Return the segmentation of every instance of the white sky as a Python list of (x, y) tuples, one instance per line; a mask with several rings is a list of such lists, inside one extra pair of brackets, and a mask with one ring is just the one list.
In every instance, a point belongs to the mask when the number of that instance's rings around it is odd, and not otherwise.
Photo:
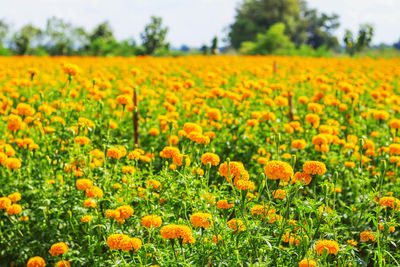
[[(4, 18), (7, 22), (12, 24), (13, 30), (18, 29), (25, 24), (32, 23), (36, 26), (44, 28), (46, 24), (46, 19), (54, 15), (67, 20), (77, 26), (82, 26), (87, 30), (91, 30), (102, 21), (108, 20), (113, 28), (115, 35), (119, 40), (133, 37), (137, 43), (141, 43), (140, 34), (152, 15), (163, 17), (163, 24), (169, 27), (168, 39), (173, 47), (179, 47), (183, 44), (198, 47), (205, 43), (209, 45), (212, 38), (216, 35), (221, 39), (227, 36), (226, 28), (234, 21), (235, 9), (242, 0), (0, 0), (0, 18)], [(335, 32), (341, 42), (345, 29), (357, 30), (360, 23), (372, 23), (375, 27), (375, 35), (373, 39), (374, 45), (383, 42), (391, 44), (400, 39), (400, 0), (308, 0), (308, 5), (329, 14), (334, 12), (340, 15), (341, 28)]]

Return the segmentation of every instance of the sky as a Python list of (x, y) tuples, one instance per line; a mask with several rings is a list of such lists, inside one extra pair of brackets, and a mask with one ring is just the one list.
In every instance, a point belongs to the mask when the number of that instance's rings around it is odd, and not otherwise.
[[(45, 28), (47, 18), (54, 16), (61, 18), (77, 26), (81, 26), (90, 31), (98, 24), (104, 21), (108, 21), (112, 27), (115, 35), (118, 40), (133, 38), (137, 43), (141, 43), (140, 34), (152, 15), (163, 17), (163, 24), (169, 28), (167, 39), (173, 47), (177, 48), (184, 44), (193, 47), (199, 47), (203, 44), (210, 45), (212, 37), (217, 36), (221, 40), (227, 37), (228, 26), (233, 22), (236, 8), (243, 0), (0, 0), (0, 19), (4, 19), (12, 26), (12, 30), (16, 30), (29, 23), (41, 28)], [(307, 0), (309, 7), (316, 8), (320, 11), (330, 14), (335, 13), (339, 14), (341, 26), (335, 33), (341, 41), (346, 28), (357, 32), (359, 24), (370, 23), (375, 26), (375, 35), (372, 42), (374, 44), (385, 43), (392, 44), (400, 39), (400, 0)]]

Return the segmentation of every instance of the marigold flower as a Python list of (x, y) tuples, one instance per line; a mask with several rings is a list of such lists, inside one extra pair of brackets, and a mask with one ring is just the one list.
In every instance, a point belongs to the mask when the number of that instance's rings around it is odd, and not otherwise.
[(27, 267), (42, 267), (46, 266), (45, 260), (42, 257), (38, 256), (34, 256), (36, 257), (32, 257), (28, 260), (27, 265)]
[(0, 200), (0, 210), (5, 209), (6, 209), (11, 206), (12, 202), (8, 197), (1, 197)]
[(75, 138), (75, 143), (81, 145), (86, 145), (90, 143), (90, 139), (88, 137), (84, 136), (78, 136), (76, 137)]
[(85, 200), (84, 201), (83, 206), (89, 208), (94, 208), (98, 205), (91, 199), (87, 199)]
[(201, 156), (201, 162), (205, 165), (207, 165), (209, 162), (212, 166), (216, 166), (219, 165), (220, 161), (220, 159), (218, 155), (213, 153), (207, 153), (209, 152), (205, 153)]
[(233, 205), (235, 204), (229, 204), (227, 200), (219, 200), (217, 203), (217, 209), (228, 209), (235, 206)]
[(393, 209), (394, 210), (400, 210), (400, 200), (396, 198), (391, 196), (388, 197), (384, 196), (386, 197), (381, 197), (379, 200), (379, 205), (382, 207), (389, 207)]
[(51, 246), (50, 251), (49, 251), (52, 256), (57, 256), (63, 254), (64, 254), (68, 251), (68, 247), (66, 243), (62, 242), (58, 242), (60, 243), (56, 243)]
[(84, 191), (92, 187), (93, 186), (93, 182), (89, 179), (78, 179), (76, 182), (76, 186), (78, 190), (84, 190)]
[(93, 220), (93, 217), (90, 215), (86, 215), (81, 218), (81, 222), (86, 223), (87, 223)]
[(62, 261), (58, 261), (55, 266), (56, 267), (71, 267), (71, 265), (68, 261), (64, 260), (60, 260)]
[(299, 263), (299, 267), (313, 267), (317, 266), (317, 262), (313, 259), (306, 259), (308, 258), (301, 260)]
[(80, 71), (78, 67), (76, 65), (72, 64), (66, 64), (63, 66), (63, 70), (65, 74), (74, 76)]
[(160, 189), (162, 188), (162, 184), (158, 181), (153, 179), (150, 179), (150, 180), (146, 182), (146, 187), (154, 189)]
[(284, 199), (286, 196), (286, 191), (281, 189), (277, 189), (277, 190), (273, 192), (273, 196), (276, 200), (277, 198), (280, 199)]
[(21, 161), (17, 158), (9, 158), (7, 159), (6, 160), (5, 165), (9, 168), (15, 170), (19, 169), (21, 166)]
[(321, 255), (323, 254), (325, 249), (328, 251), (328, 254), (337, 254), (339, 251), (340, 250), (339, 245), (336, 241), (326, 240), (319, 240), (321, 241), (317, 241), (315, 246), (315, 250)]
[(117, 213), (118, 211), (120, 215), (119, 218), (125, 220), (132, 216), (132, 215), (134, 211), (132, 207), (128, 205), (124, 205), (117, 208), (116, 209)]
[(306, 185), (307, 185), (311, 182), (312, 178), (310, 174), (302, 172), (296, 172), (292, 178), (291, 183), (300, 182)]
[(247, 180), (238, 180), (235, 185), (238, 190), (247, 190), (252, 191), (255, 189), (255, 185), (254, 182)]
[(190, 221), (195, 228), (201, 227), (204, 228), (208, 228), (210, 227), (210, 223), (212, 223), (212, 219), (211, 214), (207, 213), (203, 213), (199, 212), (200, 213), (195, 213), (191, 215), (190, 220)]
[(303, 171), (306, 173), (313, 175), (323, 175), (326, 171), (326, 167), (324, 163), (316, 161), (308, 161), (303, 164)]
[(244, 221), (242, 221), (238, 219), (231, 219), (231, 220), (227, 222), (228, 226), (233, 230), (236, 232), (240, 232), (245, 230), (246, 228), (243, 222)]
[(266, 175), (269, 179), (275, 180), (279, 179), (285, 181), (289, 181), (290, 179), (293, 175), (293, 170), (291, 166), (287, 163), (282, 161), (269, 161), (266, 165), (264, 169), (264, 171)]
[(21, 194), (19, 192), (15, 192), (15, 193), (9, 195), (8, 197), (12, 202), (16, 202), (20, 200), (21, 200)]
[(103, 190), (100, 188), (96, 186), (93, 186), (87, 189), (86, 190), (86, 196), (91, 198), (95, 197), (98, 198), (102, 198), (103, 196)]
[(143, 227), (148, 228), (157, 228), (161, 226), (162, 222), (162, 220), (160, 216), (156, 215), (147, 215), (141, 219), (141, 223)]
[(192, 238), (192, 233), (189, 227), (185, 225), (178, 225), (170, 224), (172, 225), (163, 226), (160, 231), (162, 238), (167, 239), (182, 239), (183, 243), (194, 243), (195, 241), (193, 237)]
[(368, 242), (370, 239), (373, 243), (374, 242), (376, 241), (376, 237), (375, 236), (373, 232), (372, 234), (372, 231), (364, 231), (360, 233), (360, 241), (363, 242)]
[(297, 140), (293, 140), (291, 144), (292, 148), (302, 150), (300, 149), (305, 149), (306, 147), (306, 141), (303, 139), (295, 139)]
[(17, 204), (13, 204), (8, 207), (7, 207), (6, 211), (8, 215), (15, 215), (20, 213), (21, 211), (22, 213), (22, 209), (21, 205)]

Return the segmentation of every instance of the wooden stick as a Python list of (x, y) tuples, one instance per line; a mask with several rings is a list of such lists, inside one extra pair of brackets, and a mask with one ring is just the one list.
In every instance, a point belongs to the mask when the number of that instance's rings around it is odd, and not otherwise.
[(293, 115), (293, 110), (292, 112), (293, 107), (292, 100), (292, 94), (289, 90), (288, 94), (288, 98), (289, 110), (289, 120), (292, 121), (294, 120)]
[(273, 61), (273, 73), (276, 74), (277, 72), (277, 62), (275, 61)]
[(134, 143), (135, 147), (139, 147), (140, 145), (139, 141), (138, 126), (139, 122), (138, 121), (138, 110), (137, 95), (135, 87), (133, 90), (133, 102), (134, 106), (133, 113), (133, 121), (134, 139)]

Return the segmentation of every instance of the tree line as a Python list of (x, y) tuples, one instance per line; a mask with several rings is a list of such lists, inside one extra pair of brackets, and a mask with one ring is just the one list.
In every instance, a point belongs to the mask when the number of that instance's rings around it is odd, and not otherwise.
[[(342, 47), (334, 32), (340, 25), (339, 16), (335, 14), (327, 14), (308, 7), (305, 0), (244, 0), (236, 9), (236, 15), (233, 22), (228, 28), (229, 32), (226, 39), (225, 51), (237, 53), (258, 55), (273, 54), (296, 55), (323, 56), (333, 52), (339, 53), (344, 51), (351, 55), (361, 53), (369, 47), (373, 37), (374, 31), (373, 26), (369, 24), (361, 24), (357, 34), (346, 29)], [(9, 32), (9, 26), (4, 20), (0, 20), (0, 55), (9, 55), (13, 54), (22, 55), (79, 55), (102, 56), (171, 55), (179, 55), (191, 53), (214, 54), (219, 53), (218, 41), (217, 37), (212, 39), (209, 46), (205, 44), (198, 49), (192, 49), (185, 45), (178, 49), (171, 50), (170, 44), (165, 40), (169, 29), (162, 25), (162, 18), (153, 16), (141, 34), (141, 43), (137, 44), (134, 39), (117, 41), (109, 22), (99, 23), (92, 31), (87, 31), (82, 27), (77, 27), (70, 23), (55, 17), (48, 19), (45, 29), (41, 29), (29, 24), (13, 33)], [(400, 51), (400, 40), (392, 46)]]

